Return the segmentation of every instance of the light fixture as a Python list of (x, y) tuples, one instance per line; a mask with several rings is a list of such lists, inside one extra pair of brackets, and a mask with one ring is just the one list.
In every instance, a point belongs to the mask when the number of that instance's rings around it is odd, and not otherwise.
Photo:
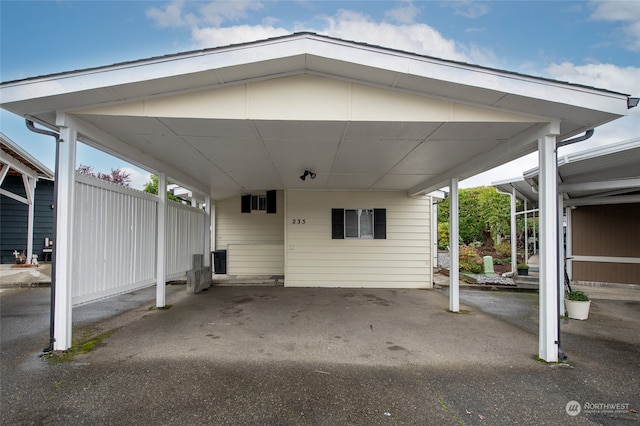
[(300, 176), (300, 179), (304, 181), (308, 175), (311, 179), (315, 179), (316, 177), (316, 173), (309, 170), (305, 170), (303, 174), (303, 175)]
[(635, 107), (638, 106), (639, 102), (640, 102), (640, 98), (634, 97), (628, 97), (627, 102), (627, 108), (630, 109)]

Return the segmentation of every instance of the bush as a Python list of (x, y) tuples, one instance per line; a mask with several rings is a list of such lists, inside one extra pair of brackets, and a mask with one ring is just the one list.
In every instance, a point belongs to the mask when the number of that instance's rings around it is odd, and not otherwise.
[(483, 269), (482, 259), (480, 257), (477, 252), (473, 247), (462, 245), (459, 250), (459, 267), (460, 271), (465, 271), (473, 273), (482, 273)]
[(510, 257), (511, 255), (511, 247), (510, 243), (503, 242), (495, 246), (495, 249), (498, 254), (503, 257)]
[(442, 222), (438, 224), (438, 249), (445, 250), (449, 249), (449, 222)]

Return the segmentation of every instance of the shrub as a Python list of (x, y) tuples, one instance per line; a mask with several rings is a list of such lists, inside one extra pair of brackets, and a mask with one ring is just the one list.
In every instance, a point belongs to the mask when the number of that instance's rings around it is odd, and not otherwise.
[(482, 260), (475, 249), (473, 247), (462, 245), (459, 250), (459, 267), (460, 271), (465, 271), (473, 273), (481, 273), (483, 269)]
[(510, 257), (511, 255), (511, 246), (509, 243), (503, 242), (495, 246), (495, 249), (498, 254), (503, 257)]
[(449, 222), (442, 222), (438, 224), (438, 249), (447, 250), (449, 247)]

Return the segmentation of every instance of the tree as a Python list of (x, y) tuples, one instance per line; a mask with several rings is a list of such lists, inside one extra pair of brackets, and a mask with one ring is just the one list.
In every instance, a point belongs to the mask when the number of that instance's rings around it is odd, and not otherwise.
[[(157, 175), (151, 174), (150, 178), (151, 180), (144, 185), (143, 191), (151, 194), (158, 195), (159, 180)], [(177, 202), (182, 203), (185, 201), (174, 195), (169, 191), (167, 191), (167, 198)], [(188, 205), (191, 203), (187, 201)]]
[[(509, 229), (510, 213), (510, 200), (508, 195), (501, 194), (493, 187), (477, 187), (459, 190), (459, 234), (463, 243), (469, 244), (475, 241), (482, 241), (484, 246), (493, 247), (493, 238)], [(438, 207), (438, 223), (449, 221), (449, 211), (450, 199), (448, 196)]]
[(81, 164), (76, 171), (81, 174), (91, 176), (99, 179), (126, 187), (130, 187), (131, 179), (130, 174), (126, 173), (120, 169), (111, 169), (111, 172), (109, 174), (101, 172), (94, 172), (92, 166)]

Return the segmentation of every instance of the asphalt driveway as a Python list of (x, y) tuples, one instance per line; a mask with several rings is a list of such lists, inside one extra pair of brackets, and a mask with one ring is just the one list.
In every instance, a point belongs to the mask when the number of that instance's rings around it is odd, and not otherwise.
[[(153, 291), (139, 292), (135, 300), (109, 300), (74, 309), (74, 332), (115, 330), (100, 347), (70, 363), (50, 364), (38, 356), (48, 333), (40, 322), (17, 344), (15, 321), (48, 314), (48, 289), (18, 289), (2, 291), (2, 424), (231, 424), (235, 425), (520, 424), (638, 424), (640, 403), (640, 344), (635, 336), (621, 339), (615, 333), (603, 334), (607, 327), (638, 332), (638, 306), (615, 300), (594, 301), (597, 306), (592, 319), (563, 325), (563, 347), (570, 357), (570, 365), (550, 366), (533, 359), (537, 352), (536, 301), (532, 294), (488, 293), (473, 300), (473, 293), (463, 289), (461, 297), (466, 314), (450, 314), (446, 295), (436, 290), (308, 289), (264, 287), (216, 287), (197, 295), (188, 295), (178, 286), (170, 289), (167, 300), (174, 306), (167, 310), (148, 310), (153, 304)], [(618, 302), (637, 317), (622, 319), (600, 313)], [(32, 300), (31, 308), (23, 307), (24, 318), (10, 313), (17, 300)], [(576, 400), (584, 409), (576, 416), (567, 415), (567, 404)], [(492, 312), (491, 305), (516, 304), (520, 308)], [(593, 404), (617, 404), (612, 411)]]

